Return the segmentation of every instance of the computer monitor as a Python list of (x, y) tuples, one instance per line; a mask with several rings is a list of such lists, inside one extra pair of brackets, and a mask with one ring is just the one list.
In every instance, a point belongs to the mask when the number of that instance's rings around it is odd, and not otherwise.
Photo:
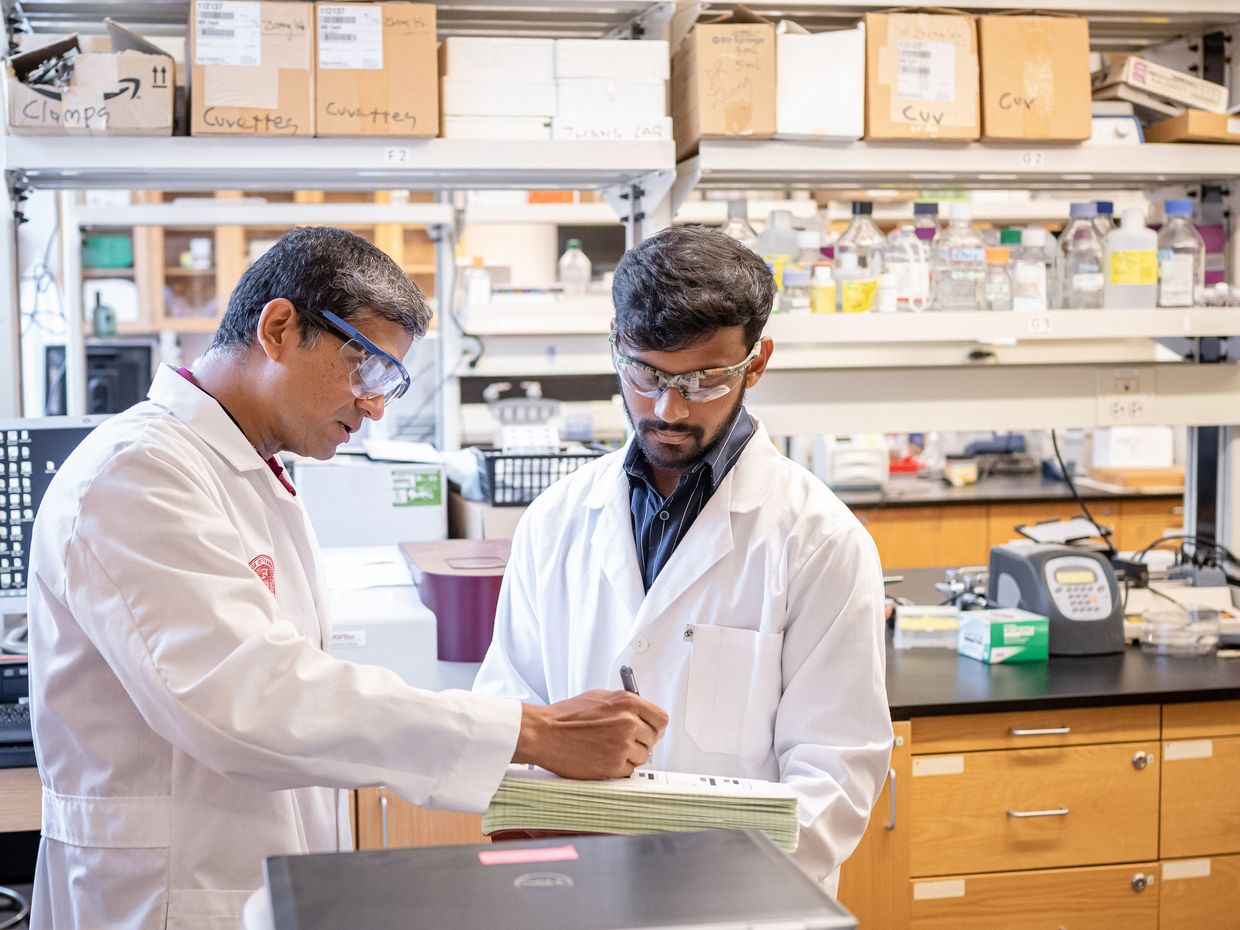
[[(153, 340), (93, 340), (86, 344), (86, 382), (87, 390), (86, 413), (91, 414), (108, 414), (120, 412), (145, 399), (152, 382), (158, 347)], [(66, 414), (66, 351), (64, 345), (50, 345), (45, 348), (46, 389), (44, 413), (48, 416), (58, 416)]]
[(36, 514), (53, 476), (68, 456), (94, 427), (105, 420), (106, 416), (52, 417), (28, 419), (0, 419), (0, 615), (25, 613), (31, 533)]

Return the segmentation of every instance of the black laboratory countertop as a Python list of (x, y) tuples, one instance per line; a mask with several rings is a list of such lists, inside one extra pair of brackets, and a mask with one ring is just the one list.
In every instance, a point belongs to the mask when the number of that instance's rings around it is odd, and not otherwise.
[[(895, 649), (887, 636), (886, 686), (893, 719), (901, 720), (917, 717), (1041, 709), (1240, 699), (1240, 660), (1213, 657), (1179, 658), (1146, 655), (1137, 646), (1128, 646), (1122, 654), (1088, 657), (1052, 657), (1046, 662), (989, 665), (939, 648)], [(903, 575), (906, 581), (886, 586), (888, 594), (908, 597), (919, 603), (928, 603), (932, 582), (943, 578), (942, 569), (890, 570), (889, 575)]]
[[(1015, 503), (1071, 501), (1073, 497), (1063, 481), (1042, 479), (1039, 475), (1020, 476), (994, 476), (982, 479), (975, 484), (961, 488), (952, 487), (939, 478), (930, 479), (904, 475), (892, 476), (883, 489), (862, 491), (837, 490), (837, 495), (848, 507), (888, 507), (991, 503)], [(1088, 500), (1115, 500), (1181, 497), (1180, 493), (1152, 494), (1134, 491), (1114, 492), (1078, 485), (1081, 496)]]

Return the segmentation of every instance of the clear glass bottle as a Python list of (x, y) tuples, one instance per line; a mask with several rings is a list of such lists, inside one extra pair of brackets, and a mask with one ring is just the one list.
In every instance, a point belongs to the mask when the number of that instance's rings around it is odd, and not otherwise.
[(873, 308), (876, 300), (877, 276), (869, 270), (860, 267), (858, 256), (855, 252), (844, 252), (837, 255), (834, 274), (837, 284), (837, 308), (840, 312), (849, 313), (870, 312)]
[(822, 236), (820, 231), (812, 228), (797, 230), (796, 235), (798, 246), (797, 263), (807, 273), (812, 274), (813, 267), (819, 262), (823, 260), (823, 256), (821, 252)]
[(581, 240), (575, 238), (567, 240), (567, 249), (558, 261), (559, 281), (566, 296), (580, 296), (587, 293), (591, 278), (591, 262), (582, 249)]
[(1144, 210), (1128, 209), (1123, 212), (1121, 225), (1110, 232), (1105, 241), (1105, 266), (1107, 276), (1103, 306), (1109, 309), (1143, 309), (1156, 307), (1158, 294), (1158, 234), (1146, 226)]
[(781, 312), (790, 313), (811, 313), (811, 296), (810, 291), (811, 275), (810, 271), (796, 267), (789, 267), (784, 271), (783, 284), (779, 297)]
[(930, 231), (929, 240), (933, 238), (942, 228), (939, 215), (939, 206), (938, 202), (918, 201), (913, 204), (914, 221), (913, 225), (915, 230), (926, 229)]
[(810, 287), (811, 305), (811, 313), (835, 313), (837, 309), (836, 288), (831, 265), (821, 262), (814, 266)]
[(758, 234), (748, 220), (747, 202), (743, 200), (729, 200), (727, 204), (727, 219), (721, 230), (724, 234), (740, 242), (752, 250), (757, 251)]
[(1101, 200), (1093, 202), (1096, 212), (1093, 223), (1100, 239), (1104, 241), (1109, 233), (1117, 226), (1114, 220), (1114, 203), (1110, 201)]
[(1157, 242), (1159, 266), (1158, 307), (1190, 307), (1195, 304), (1197, 291), (1204, 288), (1204, 267), (1205, 245), (1193, 222), (1193, 201), (1186, 199), (1167, 200), (1164, 206), (1165, 222), (1158, 234)]
[(782, 280), (784, 269), (795, 258), (798, 249), (795, 230), (792, 224), (792, 213), (787, 210), (773, 210), (770, 215), (766, 227), (758, 237), (758, 252), (772, 267), (777, 289), (783, 287)]
[(1059, 237), (1062, 259), (1062, 270), (1060, 290), (1064, 309), (1099, 309), (1103, 307), (1105, 279), (1103, 271), (1103, 243), (1099, 240), (1093, 221), (1097, 213), (1093, 203), (1073, 203), (1070, 209), (1071, 219)]
[(852, 206), (852, 222), (835, 243), (835, 253), (837, 261), (842, 254), (851, 253), (857, 256), (858, 268), (876, 279), (883, 269), (884, 255), (886, 240), (881, 231), (872, 219), (873, 203), (866, 201), (853, 201)]
[(1013, 307), (1013, 282), (1009, 267), (1010, 252), (1007, 247), (999, 246), (985, 249), (986, 274), (984, 281), (985, 308), (994, 311), (1011, 311)]
[(896, 274), (896, 304), (898, 310), (920, 311), (926, 309), (930, 295), (930, 273), (929, 250), (915, 227), (905, 224), (892, 231), (888, 238), (885, 270)]
[(981, 238), (971, 227), (971, 211), (969, 205), (961, 203), (951, 203), (949, 228), (936, 241), (936, 265), (934, 271), (936, 309), (948, 311), (977, 310), (982, 306), (983, 286), (986, 264)]

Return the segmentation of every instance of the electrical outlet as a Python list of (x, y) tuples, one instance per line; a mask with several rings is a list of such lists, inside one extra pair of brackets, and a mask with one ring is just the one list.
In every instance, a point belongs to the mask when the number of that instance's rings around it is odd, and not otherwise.
[(1149, 425), (1153, 423), (1154, 409), (1154, 388), (1155, 370), (1148, 368), (1100, 369), (1097, 373), (1097, 426)]

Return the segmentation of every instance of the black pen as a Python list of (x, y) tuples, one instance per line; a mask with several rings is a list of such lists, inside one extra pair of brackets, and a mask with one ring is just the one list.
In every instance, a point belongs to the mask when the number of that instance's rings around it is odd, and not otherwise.
[(624, 690), (633, 694), (639, 696), (638, 688), (633, 670), (630, 666), (625, 665), (620, 667), (619, 673)]

